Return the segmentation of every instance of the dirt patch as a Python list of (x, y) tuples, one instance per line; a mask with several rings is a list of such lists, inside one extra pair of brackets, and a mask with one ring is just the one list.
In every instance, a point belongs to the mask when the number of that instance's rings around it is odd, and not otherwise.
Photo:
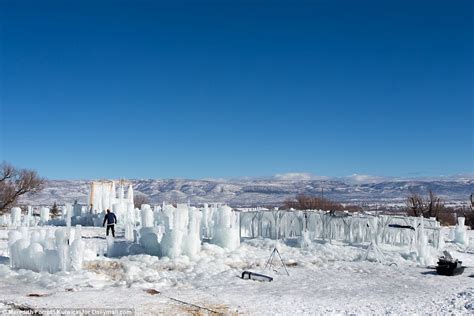
[(237, 315), (237, 313), (233, 311), (231, 311), (227, 305), (221, 304), (217, 304), (219, 305), (206, 305), (206, 307), (221, 314), (230, 315)]
[(219, 315), (238, 315), (238, 313), (229, 310), (229, 307), (225, 305), (220, 304), (218, 305), (202, 305), (202, 309), (201, 307), (194, 306), (184, 305), (179, 306), (180, 311), (186, 314), (198, 316)]
[(145, 292), (151, 295), (161, 294), (160, 293), (160, 292), (154, 289), (148, 289), (144, 291), (147, 291)]
[[(164, 295), (163, 296), (176, 304), (175, 306), (180, 311), (176, 314), (193, 315), (237, 315), (237, 313), (230, 310), (228, 306), (223, 304), (207, 304), (204, 302), (194, 303), (186, 301), (176, 298)], [(154, 291), (159, 292), (153, 289), (151, 289), (153, 293)]]
[(45, 294), (31, 293), (32, 294), (28, 294), (27, 297), (45, 297), (51, 295), (49, 294)]
[(116, 281), (121, 279), (125, 272), (124, 268), (122, 263), (115, 261), (91, 261), (84, 263), (83, 268), (87, 270), (92, 271), (98, 274), (103, 274), (109, 277), (111, 280)]

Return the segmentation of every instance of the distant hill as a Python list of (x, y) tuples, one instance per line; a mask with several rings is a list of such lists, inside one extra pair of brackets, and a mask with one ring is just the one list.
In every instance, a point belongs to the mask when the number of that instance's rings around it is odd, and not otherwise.
[[(267, 205), (277, 205), (288, 199), (294, 198), (297, 194), (302, 193), (320, 195), (322, 190), (325, 197), (342, 202), (380, 204), (403, 203), (407, 195), (413, 191), (423, 193), (430, 189), (447, 201), (467, 201), (470, 194), (474, 192), (474, 179), (448, 180), (432, 180), (428, 181), (414, 180), (383, 181), (374, 183), (352, 183), (342, 180), (290, 180), (270, 179), (248, 180), (189, 180), (171, 179), (163, 180), (149, 179), (147, 180), (130, 180), (136, 193), (140, 192), (148, 196), (153, 204), (159, 204), (163, 202), (186, 202), (190, 200), (191, 204), (197, 204), (217, 202), (226, 203), (235, 207), (245, 207)], [(21, 202), (36, 205), (52, 205), (55, 201), (59, 204), (71, 203), (75, 200), (82, 204), (87, 204), (90, 181), (86, 180), (48, 180), (45, 189), (37, 195), (24, 197)]]

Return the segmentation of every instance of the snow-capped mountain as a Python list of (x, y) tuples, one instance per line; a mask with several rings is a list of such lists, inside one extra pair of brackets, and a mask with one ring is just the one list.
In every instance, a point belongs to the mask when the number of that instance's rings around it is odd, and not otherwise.
[[(341, 202), (376, 204), (402, 203), (410, 192), (417, 192), (425, 195), (429, 188), (446, 201), (468, 201), (470, 194), (474, 192), (474, 179), (446, 180), (396, 180), (366, 183), (361, 183), (336, 179), (310, 179), (282, 180), (274, 177), (274, 179), (242, 180), (190, 180), (170, 179), (160, 180), (156, 179), (136, 180), (129, 180), (136, 194), (145, 194), (150, 200), (152, 204), (159, 204), (164, 201), (181, 203), (189, 201), (193, 204), (220, 202), (235, 206), (277, 205), (288, 199), (292, 199), (298, 194), (302, 193), (314, 195), (320, 195)], [(45, 205), (71, 203), (75, 200), (82, 204), (87, 204), (90, 184), (90, 180), (48, 180), (44, 190), (37, 195), (24, 197), (22, 202), (34, 205)]]

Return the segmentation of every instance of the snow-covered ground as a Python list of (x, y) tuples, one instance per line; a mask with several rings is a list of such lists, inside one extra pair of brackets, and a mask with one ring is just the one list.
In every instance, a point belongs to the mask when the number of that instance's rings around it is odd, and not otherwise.
[[(22, 308), (35, 310), (65, 308), (90, 308), (99, 311), (103, 308), (133, 310), (136, 315), (151, 314), (188, 314), (237, 313), (257, 315), (281, 314), (348, 313), (431, 313), (435, 312), (469, 314), (474, 312), (474, 233), (469, 231), (471, 247), (467, 248), (448, 242), (445, 247), (467, 267), (462, 275), (452, 277), (440, 276), (432, 268), (420, 266), (416, 260), (415, 249), (404, 249), (388, 246), (381, 247), (384, 257), (382, 262), (375, 261), (371, 252), (366, 261), (367, 245), (349, 245), (338, 243), (313, 242), (308, 248), (302, 249), (291, 241), (278, 243), (278, 249), (288, 267), (289, 277), (276, 258), (273, 271), (263, 271), (274, 277), (274, 282), (260, 282), (238, 278), (244, 270), (261, 272), (275, 245), (275, 241), (264, 239), (244, 240), (236, 251), (228, 251), (215, 245), (204, 243), (201, 252), (193, 258), (181, 256), (173, 260), (146, 255), (138, 255), (119, 258), (98, 257), (96, 253), (97, 244), (106, 244), (103, 228), (83, 228), (83, 236), (88, 248), (83, 270), (79, 272), (39, 273), (28, 270), (12, 270), (9, 265), (7, 241), (8, 229), (0, 229), (0, 313)], [(123, 239), (123, 232), (119, 232), (119, 240)], [(447, 230), (443, 228), (443, 234), (447, 237)]]

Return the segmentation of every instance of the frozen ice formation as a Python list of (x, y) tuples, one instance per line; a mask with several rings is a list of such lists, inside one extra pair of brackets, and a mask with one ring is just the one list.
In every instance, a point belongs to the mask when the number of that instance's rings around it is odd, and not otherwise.
[(154, 225), (154, 219), (153, 212), (149, 204), (142, 204), (141, 207), (141, 221), (142, 227), (153, 227)]
[(116, 186), (114, 181), (95, 181), (91, 183), (89, 199), (89, 203), (92, 213), (102, 213), (108, 209), (112, 210), (121, 217), (128, 209), (129, 204), (133, 205), (134, 201), (134, 193), (131, 185), (129, 185), (126, 197), (125, 194), (124, 184), (121, 183), (117, 194)]
[(456, 226), (454, 233), (454, 241), (460, 244), (467, 246), (469, 246), (469, 238), (466, 231), (465, 221), (465, 217), (458, 217), (458, 223)]
[[(19, 208), (12, 208), (10, 213), (0, 217), (0, 225), (20, 228), (13, 230), (9, 238), (12, 267), (51, 272), (79, 270), (82, 265), (85, 245), (82, 239), (80, 226), (102, 226), (105, 208), (111, 209), (117, 216), (119, 229), (125, 231), (124, 240), (117, 240), (111, 237), (107, 238), (107, 256), (114, 257), (144, 253), (155, 256), (174, 258), (181, 256), (196, 257), (199, 253), (203, 242), (217, 245), (231, 252), (239, 247), (242, 238), (294, 239), (303, 248), (309, 247), (314, 240), (339, 241), (351, 244), (369, 243), (373, 245), (384, 244), (409, 247), (421, 264), (430, 264), (432, 260), (432, 249), (442, 247), (443, 243), (438, 222), (434, 219), (422, 219), (412, 217), (362, 214), (343, 212), (328, 212), (320, 210), (297, 211), (269, 210), (260, 208), (238, 211), (221, 204), (205, 204), (200, 209), (186, 204), (151, 206), (145, 203), (138, 209), (134, 207), (132, 186), (126, 192), (123, 182), (116, 191), (115, 182), (94, 182), (91, 186), (90, 208), (77, 203), (65, 205), (62, 209), (62, 217), (50, 219), (50, 210), (43, 206), (39, 211), (39, 220), (35, 220), (31, 206), (23, 217)], [(459, 223), (453, 233), (455, 241), (462, 244), (468, 244), (463, 218), (459, 218)], [(38, 224), (62, 226), (52, 234), (50, 230), (35, 228), (30, 230), (27, 228)], [(100, 256), (104, 250), (105, 242), (98, 251)]]
[(21, 224), (21, 208), (17, 207), (13, 207), (12, 209), (11, 207), (11, 225), (14, 226), (20, 226)]
[(165, 231), (161, 240), (161, 251), (163, 256), (174, 258), (181, 255), (194, 256), (200, 251), (201, 243), (200, 226), (201, 216), (201, 212), (197, 209), (184, 204), (178, 204), (176, 208), (171, 205), (165, 205), (162, 217)]
[[(315, 210), (311, 211), (280, 211), (252, 211), (240, 213), (240, 225), (241, 237), (258, 238), (284, 239), (298, 237), (305, 239), (304, 245), (309, 240), (321, 239), (330, 241), (337, 240), (353, 244), (368, 242), (396, 245), (416, 245), (416, 232), (419, 228), (419, 219), (415, 217), (394, 216), (382, 215), (378, 216), (372, 215), (342, 213), (338, 214)], [(423, 223), (428, 243), (438, 249), (440, 237), (440, 230), (439, 223), (433, 219), (424, 219)]]
[(192, 257), (199, 253), (203, 239), (227, 249), (232, 250), (236, 249), (240, 244), (240, 236), (239, 213), (226, 206), (218, 206), (216, 205), (209, 208), (206, 204), (202, 210), (185, 204), (179, 204), (175, 207), (171, 205), (164, 204), (163, 207), (156, 207), (154, 211), (147, 205), (142, 205), (141, 216), (141, 226), (139, 230), (139, 243), (146, 253), (149, 254), (174, 258), (183, 255)]
[(33, 215), (33, 208), (28, 205), (26, 213), (22, 215), (21, 208), (17, 207), (13, 207), (10, 209), (10, 213), (6, 213), (0, 216), (0, 226), (18, 227), (21, 226), (33, 226), (37, 225), (37, 221)]
[(60, 271), (75, 271), (81, 269), (84, 255), (85, 246), (81, 236), (81, 229), (78, 225), (75, 230), (70, 228), (58, 228), (53, 235), (52, 229), (34, 229), (23, 227), (9, 232), (8, 244), (10, 257), (10, 263), (12, 268), (16, 268), (27, 269), (39, 272), (45, 271), (50, 273), (54, 273)]
[(234, 250), (240, 246), (240, 227), (239, 223), (240, 215), (239, 213), (235, 212), (227, 205), (219, 206), (214, 213), (215, 216), (213, 236), (210, 242), (217, 245), (230, 250)]

